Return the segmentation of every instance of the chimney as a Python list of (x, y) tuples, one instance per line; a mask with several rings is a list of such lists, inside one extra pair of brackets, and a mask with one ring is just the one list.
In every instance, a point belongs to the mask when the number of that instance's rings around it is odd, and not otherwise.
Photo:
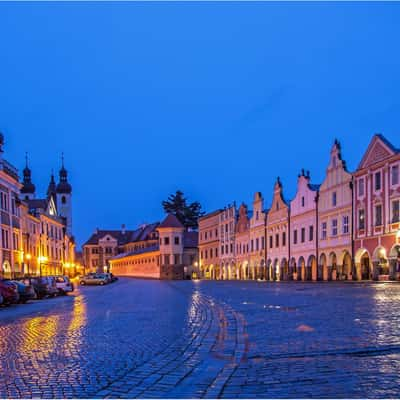
[(125, 224), (122, 224), (121, 228), (123, 236), (126, 232), (126, 228)]

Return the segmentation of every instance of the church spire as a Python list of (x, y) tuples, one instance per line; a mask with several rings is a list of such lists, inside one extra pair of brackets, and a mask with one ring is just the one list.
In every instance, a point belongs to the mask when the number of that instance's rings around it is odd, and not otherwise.
[(32, 183), (31, 176), (31, 171), (28, 164), (28, 154), (26, 151), (25, 156), (25, 167), (23, 171), (23, 186), (20, 192), (26, 195), (34, 195), (36, 189), (34, 184)]
[(56, 189), (57, 193), (60, 193), (69, 194), (72, 192), (72, 188), (70, 184), (68, 182), (68, 173), (64, 165), (64, 153), (62, 153), (61, 158), (61, 168), (59, 172), (59, 182)]
[(52, 169), (50, 181), (47, 192), (48, 199), (49, 198), (56, 195), (56, 182), (55, 182), (53, 170)]

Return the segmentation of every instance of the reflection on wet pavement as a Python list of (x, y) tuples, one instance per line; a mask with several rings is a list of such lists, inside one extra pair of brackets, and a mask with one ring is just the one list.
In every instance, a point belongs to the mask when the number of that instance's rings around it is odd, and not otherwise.
[(81, 287), (73, 295), (0, 310), (0, 397), (14, 398), (137, 397), (226, 397), (230, 398), (375, 397), (400, 397), (397, 379), (400, 366), (400, 316), (397, 311), (400, 305), (400, 284), (301, 283), (287, 284), (251, 282), (166, 282), (123, 279), (116, 283), (103, 287)]

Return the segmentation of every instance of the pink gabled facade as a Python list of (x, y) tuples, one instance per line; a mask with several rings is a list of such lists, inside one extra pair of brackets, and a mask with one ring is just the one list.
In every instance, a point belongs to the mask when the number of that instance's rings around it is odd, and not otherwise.
[(288, 280), (292, 279), (292, 271), (290, 271), (288, 267), (289, 263), (289, 249), (290, 245), (289, 224), (289, 206), (284, 199), (282, 185), (280, 180), (278, 177), (274, 187), (272, 203), (267, 215), (266, 230), (267, 260), (269, 280)]
[(390, 143), (381, 135), (377, 134), (372, 139), (354, 175), (355, 185), (354, 195), (355, 209), (355, 253), (356, 273), (358, 279), (366, 279), (383, 280), (399, 278), (400, 242), (399, 206), (400, 198), (400, 151)]
[(330, 153), (330, 157), (325, 178), (320, 188), (319, 193), (318, 211), (319, 213), (319, 260), (317, 278), (319, 280), (353, 280), (352, 257), (353, 252), (352, 247), (352, 174), (348, 172), (344, 161), (341, 154), (341, 147), (338, 141), (335, 141)]
[(250, 230), (250, 223), (249, 212), (247, 206), (243, 202), (239, 208), (238, 215), (235, 232), (236, 259), (235, 266), (236, 264), (235, 272), (232, 277), (232, 279), (248, 279), (249, 275), (249, 252)]
[(298, 177), (297, 192), (295, 197), (290, 204), (291, 211), (290, 218), (291, 255), (290, 265), (293, 270), (293, 278), (296, 280), (317, 280), (317, 261), (318, 257), (317, 242), (317, 228), (318, 224), (317, 211), (319, 185), (311, 185), (309, 172), (305, 173), (303, 169), (301, 173)]
[(264, 201), (260, 192), (255, 193), (251, 213), (243, 203), (236, 214), (236, 206), (228, 206), (219, 214), (219, 254), (214, 274), (210, 277), (217, 279), (244, 279), (278, 281), (285, 280), (315, 281), (354, 280), (400, 280), (400, 150), (387, 141), (382, 135), (375, 135), (355, 173), (348, 172), (340, 144), (336, 139), (331, 149), (325, 177), (321, 185), (310, 184), (310, 173), (302, 171), (298, 178), (296, 196), (289, 202), (285, 201), (280, 180), (276, 181), (270, 210), (264, 210)]
[(265, 236), (266, 214), (264, 211), (264, 200), (260, 192), (256, 192), (254, 196), (253, 205), (253, 212), (250, 221), (249, 250), (249, 279), (265, 279), (265, 257), (266, 253), (265, 248)]

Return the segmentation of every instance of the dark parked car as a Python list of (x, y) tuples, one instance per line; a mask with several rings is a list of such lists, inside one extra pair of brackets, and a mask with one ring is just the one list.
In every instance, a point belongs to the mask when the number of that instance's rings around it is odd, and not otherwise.
[(18, 303), (19, 299), (18, 288), (17, 290), (17, 285), (8, 280), (0, 280), (0, 293), (3, 298), (3, 304), (9, 304)]
[(48, 296), (55, 296), (58, 294), (58, 290), (56, 284), (55, 278), (54, 277), (44, 276), (46, 277), (25, 278), (24, 281), (29, 281), (29, 283), (34, 289), (36, 293), (38, 299), (41, 299)]
[(22, 303), (26, 303), (28, 300), (32, 300), (37, 298), (37, 296), (33, 286), (28, 282), (30, 281), (18, 280), (16, 280), (11, 282), (16, 283), (19, 296), (19, 302)]

